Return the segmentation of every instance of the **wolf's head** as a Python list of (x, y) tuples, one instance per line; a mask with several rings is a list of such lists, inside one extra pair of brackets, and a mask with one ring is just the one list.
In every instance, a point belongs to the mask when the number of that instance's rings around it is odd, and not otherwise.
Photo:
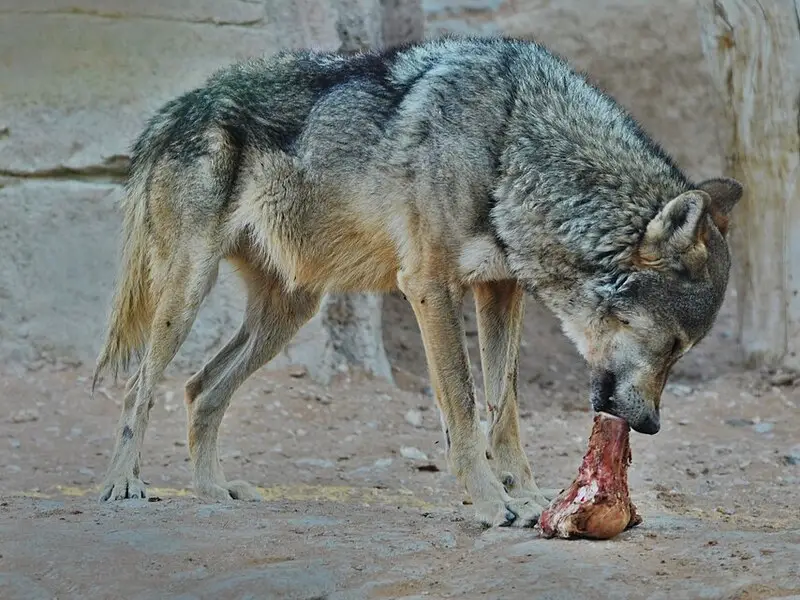
[(611, 284), (588, 283), (577, 297), (587, 300), (578, 309), (562, 319), (566, 333), (573, 339), (591, 366), (591, 400), (595, 410), (607, 412), (626, 419), (635, 431), (653, 435), (660, 430), (660, 398), (670, 370), (680, 357), (705, 336), (711, 327), (723, 301), (728, 280), (730, 260), (726, 238), (728, 214), (743, 194), (741, 184), (731, 179), (714, 179), (707, 181), (669, 201), (649, 223), (641, 240), (632, 255), (631, 269)]

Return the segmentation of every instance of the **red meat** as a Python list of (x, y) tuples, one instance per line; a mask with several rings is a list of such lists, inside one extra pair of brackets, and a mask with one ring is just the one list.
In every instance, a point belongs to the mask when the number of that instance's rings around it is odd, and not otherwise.
[(563, 491), (542, 514), (537, 527), (544, 537), (610, 539), (625, 530), (640, 524), (642, 520), (630, 499), (627, 477), (627, 470), (631, 460), (629, 440), (629, 426), (625, 420), (604, 413), (598, 413), (594, 418), (594, 423), (587, 450), (576, 478), (570, 487)]

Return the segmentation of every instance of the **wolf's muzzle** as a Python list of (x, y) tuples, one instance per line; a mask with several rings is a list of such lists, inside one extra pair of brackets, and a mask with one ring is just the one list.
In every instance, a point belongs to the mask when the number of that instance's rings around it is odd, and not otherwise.
[(616, 386), (616, 377), (613, 372), (606, 370), (593, 372), (591, 378), (591, 401), (593, 409), (597, 412), (609, 412)]

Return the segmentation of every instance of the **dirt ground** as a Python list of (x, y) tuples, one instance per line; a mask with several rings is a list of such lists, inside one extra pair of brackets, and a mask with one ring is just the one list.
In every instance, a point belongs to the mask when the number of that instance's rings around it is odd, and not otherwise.
[[(142, 467), (152, 501), (99, 505), (95, 498), (110, 455), (122, 390), (106, 382), (92, 398), (89, 393), (90, 364), (56, 362), (0, 367), (0, 600), (68, 598), (186, 599), (561, 598), (737, 599), (800, 598), (800, 388), (789, 374), (744, 369), (733, 336), (733, 299), (727, 303), (711, 335), (678, 365), (664, 394), (661, 432), (653, 438), (632, 433), (633, 462), (629, 474), (632, 497), (644, 519), (643, 525), (606, 542), (543, 540), (531, 530), (483, 529), (473, 524), (461, 490), (446, 469), (439, 418), (429, 394), (418, 328), (402, 298), (388, 297), (385, 308), (385, 338), (398, 387), (354, 375), (321, 389), (298, 369), (261, 370), (239, 390), (223, 424), (221, 442), (227, 476), (250, 480), (263, 488), (265, 503), (205, 504), (192, 498), (181, 387), (188, 374), (173, 368), (161, 387), (145, 442)], [(440, 26), (457, 21), (471, 30), (500, 29), (519, 36), (536, 30), (539, 39), (576, 60), (629, 106), (693, 175), (720, 175), (721, 161), (715, 147), (710, 95), (698, 72), (699, 54), (691, 0), (665, 4), (603, 0), (594, 11), (586, 1), (513, 1), (502, 3), (491, 25), (466, 1), (461, 16), (442, 11)], [(544, 487), (568, 486), (577, 471), (591, 426), (585, 367), (550, 315), (530, 301), (526, 318), (519, 383), (524, 439), (539, 483)], [(468, 305), (465, 316), (476, 381), (481, 386), (474, 313)], [(650, 76), (630, 79), (645, 63)]]
[[(60, 366), (6, 373), (0, 382), (0, 598), (7, 600), (50, 598), (575, 598), (756, 598), (800, 597), (800, 444), (800, 391), (787, 375), (741, 371), (730, 335), (731, 314), (723, 314), (711, 336), (679, 365), (665, 394), (662, 431), (654, 437), (632, 434), (631, 495), (645, 518), (641, 526), (607, 542), (543, 540), (531, 530), (483, 529), (470, 522), (471, 511), (444, 462), (439, 420), (427, 391), (423, 358), (416, 327), (402, 299), (387, 300), (387, 343), (400, 387), (353, 376), (324, 389), (312, 384), (300, 369), (257, 373), (240, 391), (223, 425), (222, 444), (226, 474), (262, 485), (267, 502), (256, 504), (207, 505), (191, 497), (180, 374), (165, 380), (150, 422), (143, 459), (143, 475), (151, 486), (152, 501), (99, 506), (95, 494), (108, 460), (121, 390), (109, 384), (90, 397), (87, 367)], [(541, 486), (567, 486), (577, 470), (591, 425), (583, 367), (551, 317), (530, 302), (525, 327), (520, 388), (524, 437)], [(472, 311), (465, 311), (477, 378), (480, 383)], [(428, 458), (404, 458), (400, 448), (415, 448)]]

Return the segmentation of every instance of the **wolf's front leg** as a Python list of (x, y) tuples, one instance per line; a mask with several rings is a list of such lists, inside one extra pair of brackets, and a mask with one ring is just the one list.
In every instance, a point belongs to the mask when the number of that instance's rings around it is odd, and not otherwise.
[(520, 439), (518, 412), (517, 389), (519, 349), (524, 311), (524, 292), (516, 281), (505, 281), (476, 284), (473, 289), (475, 299), (489, 428), (490, 464), (494, 472), (512, 497), (528, 499), (543, 510), (557, 494), (558, 490), (540, 490), (534, 480), (531, 468)]
[(471, 375), (461, 314), (462, 287), (434, 280), (434, 270), (401, 275), (398, 280), (401, 289), (411, 303), (421, 330), (433, 390), (444, 420), (449, 467), (469, 493), (479, 521), (489, 526), (533, 526), (541, 512), (541, 505), (526, 498), (521, 499), (511, 498), (491, 469), (487, 457), (487, 441), (480, 429), (475, 400), (474, 383)]

